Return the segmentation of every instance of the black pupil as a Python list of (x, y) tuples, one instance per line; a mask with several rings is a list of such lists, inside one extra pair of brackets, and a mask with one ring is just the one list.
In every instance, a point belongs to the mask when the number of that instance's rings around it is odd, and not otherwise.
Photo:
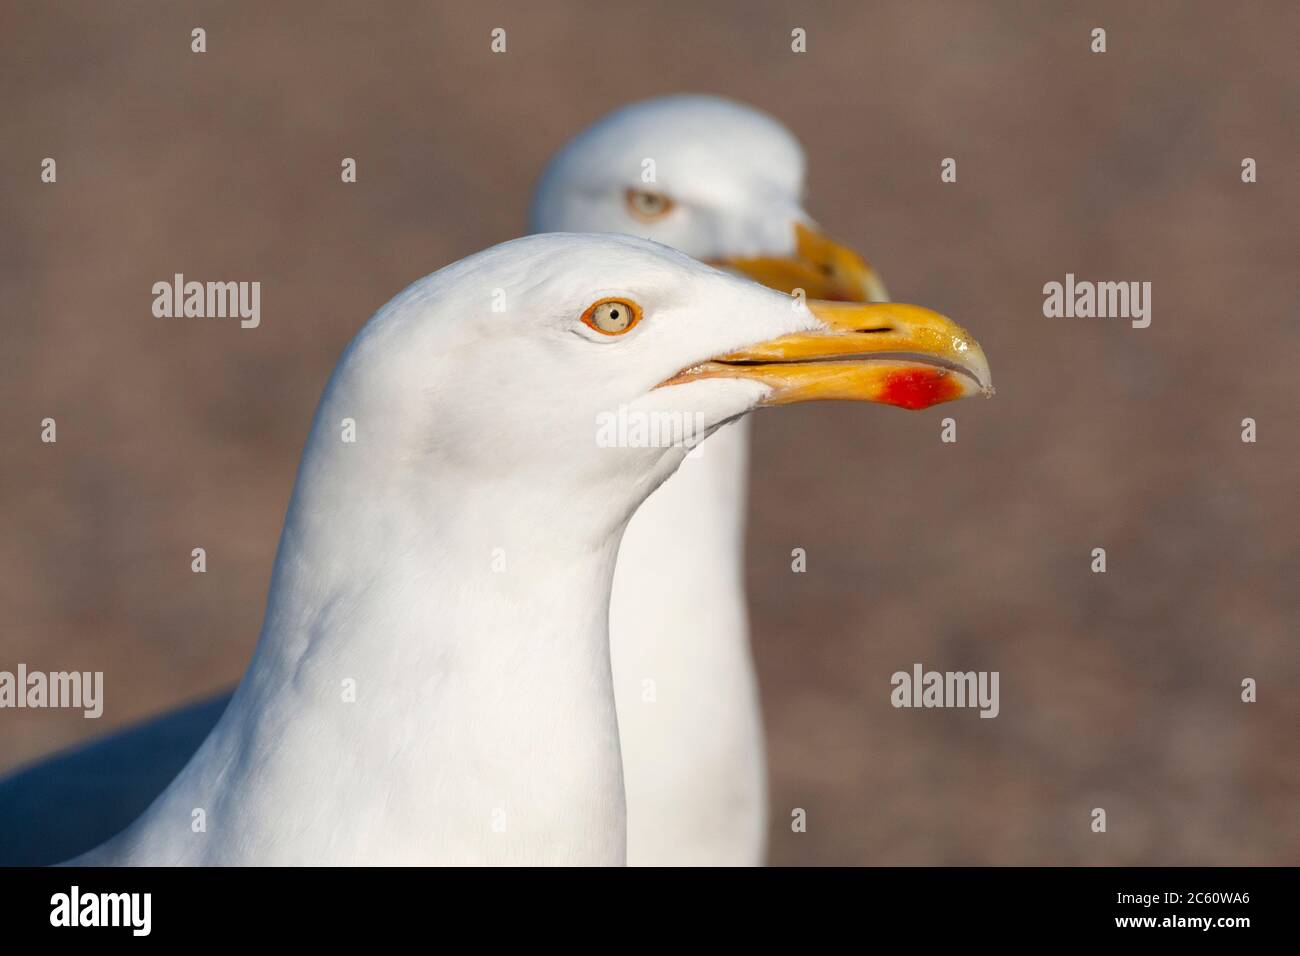
[(620, 313), (616, 310), (612, 310), (610, 314), (612, 319), (618, 319)]

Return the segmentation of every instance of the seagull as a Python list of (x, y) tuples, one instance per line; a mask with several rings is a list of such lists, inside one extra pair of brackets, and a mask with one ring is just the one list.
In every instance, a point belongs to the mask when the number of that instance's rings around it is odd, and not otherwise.
[[(766, 786), (761, 725), (746, 619), (741, 556), (748, 447), (748, 426), (743, 422), (724, 429), (645, 507), (624, 536), (613, 599), (614, 662), (631, 814), (630, 858), (633, 863), (758, 863), (764, 851)], [(805, 163), (798, 141), (780, 123), (755, 109), (712, 96), (672, 96), (618, 110), (576, 137), (549, 165), (537, 190), (530, 217), (533, 232), (588, 230), (646, 235), (780, 289), (826, 299), (883, 300), (888, 297), (876, 274), (861, 258), (823, 236), (800, 205)], [(10, 819), (42, 820), (50, 826), (27, 827), (0, 843), (0, 861), (38, 863), (68, 856), (109, 837), (146, 807), (194, 751), (225, 708), (225, 696), (163, 716), (0, 781), (0, 804), (12, 807), (90, 805), (75, 827), (42, 813), (10, 813)], [(646, 158), (657, 167), (647, 183)]]
[[(764, 860), (767, 829), (766, 761), (757, 680), (750, 647), (743, 554), (750, 437), (747, 419), (720, 430), (638, 511), (625, 534), (617, 565), (611, 608), (612, 655), (628, 800), (629, 863), (633, 865), (758, 865)], [(533, 232), (587, 231), (624, 233), (650, 238), (782, 290), (821, 299), (884, 301), (889, 296), (878, 275), (859, 255), (829, 239), (802, 207), (806, 160), (797, 138), (777, 120), (751, 107), (715, 96), (676, 95), (636, 103), (611, 113), (575, 137), (552, 159), (537, 187), (530, 218)]]
[[(766, 828), (766, 771), (756, 680), (749, 644), (742, 555), (749, 436), (747, 420), (725, 426), (637, 513), (622, 542), (611, 608), (615, 684), (629, 805), (629, 861), (635, 864), (757, 864), (763, 859)], [(715, 96), (683, 95), (653, 99), (617, 110), (578, 135), (556, 155), (541, 178), (529, 216), (533, 232), (593, 231), (643, 235), (779, 290), (827, 300), (885, 301), (888, 295), (877, 274), (861, 257), (825, 236), (801, 206), (805, 160), (797, 139), (780, 122), (755, 109)], [(227, 694), (157, 718), (0, 780), (0, 818), (31, 820), (20, 831), (0, 832), (0, 863), (40, 864), (75, 855), (113, 835), (146, 808), (197, 748), (225, 709)], [(47, 808), (79, 807), (76, 826)]]
[(470, 256), (412, 284), (371, 317), (348, 346), (324, 389), (303, 453), (282, 531), (258, 645), (233, 698), (192, 759), (138, 820), (73, 865), (185, 865), (622, 864), (627, 854), (623, 768), (609, 648), (609, 604), (620, 540), (633, 512), (683, 463), (690, 441), (599, 441), (607, 417), (693, 422), (702, 438), (755, 408), (821, 399), (885, 402), (953, 399), (987, 391), (990, 371), (978, 343), (949, 319), (913, 305), (801, 302), (650, 241), (616, 235), (546, 234), (517, 239)]

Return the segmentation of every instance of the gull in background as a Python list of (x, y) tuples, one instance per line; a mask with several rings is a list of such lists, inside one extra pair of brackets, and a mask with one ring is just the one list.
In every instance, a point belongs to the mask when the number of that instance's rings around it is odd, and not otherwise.
[[(637, 513), (623, 538), (611, 605), (611, 643), (628, 800), (630, 865), (757, 865), (764, 859), (767, 824), (766, 758), (756, 675), (750, 647), (743, 556), (750, 437), (747, 419), (716, 433)], [(684, 95), (653, 99), (617, 110), (578, 135), (554, 157), (540, 180), (529, 221), (533, 232), (588, 231), (628, 233), (654, 239), (702, 260), (730, 268), (786, 293), (799, 288), (812, 298), (884, 301), (888, 296), (881, 280), (862, 258), (823, 235), (801, 204), (805, 175), (804, 151), (789, 129), (758, 110), (714, 96)]]

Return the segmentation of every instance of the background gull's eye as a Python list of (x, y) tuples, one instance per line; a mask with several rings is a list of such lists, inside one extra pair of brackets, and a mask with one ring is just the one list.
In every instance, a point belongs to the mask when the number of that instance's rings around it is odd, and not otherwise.
[(641, 190), (629, 189), (626, 195), (627, 204), (629, 209), (635, 216), (643, 221), (652, 221), (662, 218), (673, 208), (673, 202), (665, 194)]
[(619, 299), (604, 299), (595, 303), (586, 310), (581, 320), (590, 327), (607, 335), (618, 335), (627, 331), (640, 320), (641, 309), (633, 303)]

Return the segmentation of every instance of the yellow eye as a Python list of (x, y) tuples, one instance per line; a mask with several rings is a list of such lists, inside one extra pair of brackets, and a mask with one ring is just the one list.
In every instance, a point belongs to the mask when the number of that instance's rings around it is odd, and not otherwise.
[(629, 189), (626, 194), (626, 201), (630, 212), (636, 217), (644, 221), (654, 221), (662, 218), (670, 212), (674, 205), (672, 200), (662, 193), (641, 190)]
[(582, 321), (590, 327), (604, 334), (611, 335), (620, 335), (632, 328), (641, 319), (641, 309), (634, 303), (620, 299), (602, 299), (591, 305), (582, 316)]

